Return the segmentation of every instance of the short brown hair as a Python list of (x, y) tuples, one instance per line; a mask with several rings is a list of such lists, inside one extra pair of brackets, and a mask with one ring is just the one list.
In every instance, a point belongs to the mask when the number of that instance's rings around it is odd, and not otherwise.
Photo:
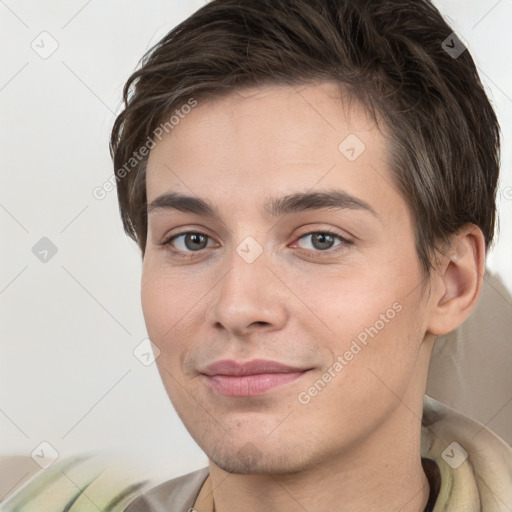
[[(427, 274), (432, 268), (431, 257), (439, 243), (468, 223), (476, 224), (483, 232), (487, 248), (492, 244), (495, 222), (500, 138), (498, 121), (481, 83), (473, 59), (436, 8), (427, 0), (213, 0), (177, 26), (143, 56), (140, 67), (129, 78), (123, 90), (124, 108), (115, 121), (111, 135), (110, 148), (115, 170), (125, 169), (117, 183), (119, 205), (125, 231), (139, 246), (144, 257), (147, 231), (145, 172), (148, 156), (133, 161), (132, 169), (127, 169), (126, 164), (176, 108), (193, 98), (197, 101), (245, 87), (274, 84), (295, 85), (335, 79), (376, 118), (382, 118), (391, 135), (390, 155), (396, 184), (411, 209), (416, 227), (416, 249)], [(462, 54), (446, 51), (457, 45)]]

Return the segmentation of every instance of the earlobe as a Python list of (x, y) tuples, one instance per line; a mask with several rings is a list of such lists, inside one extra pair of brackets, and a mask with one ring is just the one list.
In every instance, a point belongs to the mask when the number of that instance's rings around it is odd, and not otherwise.
[(446, 254), (442, 255), (434, 278), (438, 292), (431, 297), (430, 316), (427, 331), (437, 336), (448, 333), (458, 327), (469, 316), (477, 302), (480, 294), (485, 266), (485, 243), (484, 236), (480, 228), (473, 224), (467, 224), (456, 234), (451, 237), (449, 249)]

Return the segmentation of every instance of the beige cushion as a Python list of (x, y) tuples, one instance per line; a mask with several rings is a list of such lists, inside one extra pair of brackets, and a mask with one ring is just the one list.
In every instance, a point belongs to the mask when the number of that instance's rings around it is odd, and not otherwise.
[(435, 344), (429, 370), (427, 385), (427, 394), (487, 426), (512, 446), (512, 297), (503, 284), (499, 277), (486, 271), (484, 275), (482, 291), (478, 302), (473, 312), (463, 324), (449, 334), (438, 337)]

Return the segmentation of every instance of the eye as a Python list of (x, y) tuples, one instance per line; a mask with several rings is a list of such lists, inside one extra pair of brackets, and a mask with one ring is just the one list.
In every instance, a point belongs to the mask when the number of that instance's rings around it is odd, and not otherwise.
[[(172, 236), (160, 245), (167, 247), (169, 251), (180, 256), (186, 257), (190, 257), (190, 253), (199, 252), (207, 247), (207, 242), (210, 237), (206, 234), (194, 231), (187, 231)], [(178, 250), (174, 249), (173, 245), (178, 245)], [(175, 242), (184, 236), (180, 243)]]
[(352, 242), (332, 231), (328, 230), (323, 230), (321, 231), (313, 231), (300, 236), (297, 240), (302, 240), (310, 237), (310, 246), (312, 246), (313, 250), (307, 247), (305, 248), (308, 253), (330, 252), (335, 252), (340, 249), (331, 250), (335, 239), (340, 240), (340, 244), (334, 245), (334, 247), (350, 245)]

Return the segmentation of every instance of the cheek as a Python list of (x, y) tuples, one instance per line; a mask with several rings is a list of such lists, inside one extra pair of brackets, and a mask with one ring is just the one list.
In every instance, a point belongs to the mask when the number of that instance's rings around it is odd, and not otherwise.
[(171, 277), (166, 275), (162, 269), (152, 265), (151, 260), (144, 260), (141, 284), (141, 301), (146, 328), (149, 337), (161, 352), (156, 360), (156, 365), (163, 384), (172, 403), (179, 408), (182, 403), (189, 407), (194, 404), (187, 403), (187, 396), (181, 392), (183, 386), (180, 361), (182, 360), (187, 349), (186, 338), (183, 334), (184, 322), (188, 309), (182, 293), (178, 292)]
[(311, 313), (303, 317), (303, 328), (307, 331), (318, 325), (318, 332), (326, 333), (330, 342), (319, 349), (325, 351), (325, 361), (328, 365), (337, 358), (346, 354), (347, 368), (343, 371), (348, 379), (357, 379), (358, 372), (371, 368), (379, 375), (389, 375), (392, 383), (399, 384), (400, 379), (407, 379), (418, 353), (423, 336), (424, 313), (421, 292), (422, 273), (414, 252), (405, 251), (393, 259), (390, 250), (388, 258), (385, 254), (370, 264), (320, 278), (314, 288), (301, 285), (300, 279), (296, 279), (297, 295), (302, 296), (316, 316), (314, 324)]
[[(141, 302), (146, 329), (150, 339), (159, 348), (161, 353), (156, 364), (160, 364), (165, 361), (165, 366), (169, 364), (170, 354), (176, 354), (179, 349), (180, 336), (176, 333), (181, 327), (186, 311), (186, 301), (183, 295), (170, 278), (165, 275), (165, 271), (152, 265), (150, 261), (144, 261), (141, 284)], [(169, 345), (171, 339), (173, 343), (171, 352)]]
[[(166, 315), (162, 315), (169, 305), (167, 303), (169, 299), (164, 290), (163, 282), (157, 278), (157, 274), (145, 258), (143, 266), (141, 285), (141, 303), (146, 326), (148, 333), (153, 341), (153, 336), (157, 335), (163, 330), (163, 325), (167, 320)], [(172, 311), (172, 307), (168, 310)]]
[(141, 303), (147, 331), (150, 339), (160, 350), (160, 356), (157, 360), (157, 365), (162, 366), (175, 374), (191, 349), (197, 349), (196, 345), (203, 337), (194, 336), (205, 317), (204, 307), (206, 303), (203, 298), (206, 292), (207, 280), (195, 281), (183, 270), (172, 270), (148, 258), (143, 265), (141, 284)]
[(386, 315), (385, 320), (394, 319), (397, 311), (405, 299), (403, 290), (407, 289), (407, 285), (401, 282), (400, 276), (394, 275), (392, 268), (375, 266), (368, 268), (353, 268), (320, 276), (314, 281), (308, 279), (306, 283), (303, 276), (296, 276), (294, 280), (294, 292), (308, 308), (300, 307), (305, 311), (296, 317), (308, 323), (310, 329), (315, 326), (343, 340), (357, 336), (361, 331), (372, 326), (377, 322), (381, 323), (380, 315)]
[(184, 285), (183, 278), (175, 272), (171, 273), (164, 265), (159, 264), (149, 255), (144, 261), (142, 272), (141, 287), (141, 302), (147, 329), (154, 332), (156, 336), (160, 338), (182, 319), (186, 319), (187, 312), (191, 309), (194, 302), (191, 288)]

